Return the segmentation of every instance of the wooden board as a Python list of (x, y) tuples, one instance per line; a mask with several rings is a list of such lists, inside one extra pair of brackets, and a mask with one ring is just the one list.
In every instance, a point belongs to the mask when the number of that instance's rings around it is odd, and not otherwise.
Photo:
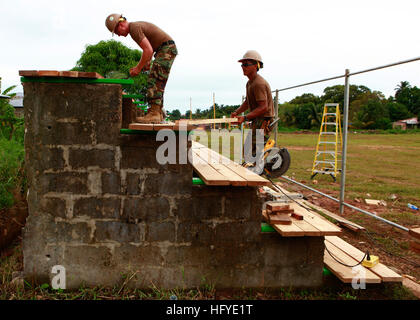
[(292, 210), (291, 210), (289, 205), (285, 203), (281, 203), (269, 202), (266, 205), (266, 207), (267, 209), (272, 211), (273, 212), (282, 212), (286, 211), (287, 213), (291, 213)]
[(218, 161), (212, 161), (211, 155), (209, 154), (208, 149), (202, 148), (200, 149), (193, 149), (192, 152), (197, 155), (202, 159), (206, 160), (208, 164), (212, 167), (222, 175), (226, 177), (230, 182), (230, 185), (237, 186), (247, 186), (248, 182), (240, 176), (238, 175), (227, 167), (222, 164)]
[(292, 221), (289, 215), (287, 214), (278, 214), (270, 215), (269, 213), (268, 217), (270, 224), (275, 224), (288, 225), (292, 224)]
[(51, 70), (41, 70), (37, 72), (40, 77), (50, 76), (54, 77), (58, 77), (59, 75), (59, 71)]
[(303, 215), (304, 219), (304, 221), (310, 224), (322, 232), (323, 235), (339, 235), (342, 233), (341, 229), (324, 218), (313, 212), (309, 212), (295, 203), (290, 203), (290, 207), (294, 209), (296, 213)]
[[(330, 254), (325, 250), (324, 253), (324, 263), (330, 271), (338, 277), (342, 282), (347, 283), (351, 283), (353, 279), (357, 274), (352, 272), (352, 268), (341, 264), (332, 258)], [(347, 265), (354, 266), (359, 261), (357, 261), (335, 246), (327, 241), (326, 246), (331, 253), (338, 260)], [(368, 269), (363, 267), (365, 271), (365, 283), (381, 283), (381, 278)]]
[(299, 199), (297, 202), (301, 203), (314, 209), (319, 211), (328, 216), (332, 218), (338, 222), (343, 226), (348, 228), (356, 232), (365, 230), (365, 228), (340, 216), (335, 214), (308, 201)]
[(61, 77), (80, 78), (101, 79), (105, 78), (103, 76), (98, 73), (94, 72), (67, 71), (47, 70), (20, 70), (19, 73), (20, 76), (29, 77)]
[(409, 229), (409, 235), (410, 235), (417, 239), (420, 239), (420, 228), (415, 228), (413, 229)]
[(278, 232), (284, 237), (288, 237), (305, 236), (304, 231), (294, 224), (287, 225), (271, 224), (264, 210), (263, 209), (262, 213), (265, 220), (268, 223)]
[[(348, 255), (354, 258), (355, 261), (360, 261), (365, 254), (360, 250), (348, 243), (342, 239), (336, 236), (326, 236), (325, 241), (332, 244), (340, 249)], [(383, 282), (402, 282), (402, 276), (398, 274), (384, 265), (379, 263), (373, 267), (368, 269), (370, 270), (381, 278)]]
[(228, 118), (222, 119), (224, 118), (219, 118), (217, 119), (206, 119), (188, 120), (177, 120), (176, 123), (181, 122), (179, 121), (184, 121), (191, 125), (200, 125), (207, 124), (226, 123), (234, 123), (238, 122), (238, 119), (236, 118)]
[(67, 77), (76, 78), (78, 77), (78, 71), (60, 71), (59, 74), (59, 76), (63, 77)]
[[(228, 167), (238, 175), (248, 181), (248, 186), (264, 186), (269, 185), (272, 183), (270, 181), (245, 168), (242, 166), (228, 159), (229, 163), (224, 165)], [(210, 154), (221, 156), (221, 155), (214, 151), (210, 149), (208, 149)], [(195, 142), (194, 141), (194, 145), (199, 143)]]
[(146, 124), (136, 123), (133, 123), (129, 124), (129, 129), (133, 130), (150, 131), (154, 131), (154, 125), (152, 124)]
[(200, 177), (205, 183), (207, 185), (230, 185), (229, 179), (222, 175), (216, 170), (212, 167), (207, 164), (205, 160), (200, 157), (196, 153), (192, 152), (192, 164), (195, 170)]
[(214, 160), (214, 161), (223, 165), (237, 176), (247, 181), (247, 186), (258, 186), (269, 185), (270, 181), (254, 173), (225, 157), (214, 151), (197, 142), (192, 141), (192, 150), (198, 149), (202, 150), (203, 148), (208, 156), (208, 159)]
[(19, 73), (20, 76), (29, 77), (39, 76), (38, 75), (38, 71), (36, 70), (20, 70)]

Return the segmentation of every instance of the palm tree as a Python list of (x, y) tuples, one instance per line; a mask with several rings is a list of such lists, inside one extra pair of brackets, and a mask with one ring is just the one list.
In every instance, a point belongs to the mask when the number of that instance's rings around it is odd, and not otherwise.
[(408, 81), (401, 81), (399, 85), (397, 85), (397, 87), (393, 90), (396, 90), (395, 97), (396, 97), (403, 91), (406, 89), (410, 89), (411, 87), (411, 86)]

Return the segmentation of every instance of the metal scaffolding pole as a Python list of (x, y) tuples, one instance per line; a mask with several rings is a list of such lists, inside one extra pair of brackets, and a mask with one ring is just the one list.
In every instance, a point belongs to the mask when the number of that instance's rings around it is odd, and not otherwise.
[(345, 189), (346, 167), (347, 141), (348, 133), (348, 122), (349, 102), (349, 98), (350, 94), (349, 89), (349, 69), (345, 69), (345, 83), (344, 94), (343, 127), (343, 133), (342, 156), (341, 180), (340, 193), (340, 214), (344, 214), (344, 197)]
[[(276, 90), (275, 92), (276, 92), (274, 104), (274, 109), (275, 117), (273, 118), (277, 119), (278, 117), (278, 92), (280, 91)], [(274, 128), (275, 132), (274, 138), (275, 140), (275, 145), (277, 148), (278, 144), (278, 122), (280, 121), (277, 121)]]

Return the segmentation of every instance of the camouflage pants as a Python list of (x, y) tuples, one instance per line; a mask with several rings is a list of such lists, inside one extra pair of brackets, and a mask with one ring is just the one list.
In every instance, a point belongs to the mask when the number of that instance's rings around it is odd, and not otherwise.
[(163, 108), (163, 97), (165, 88), (169, 75), (171, 67), (178, 52), (175, 44), (171, 44), (163, 47), (155, 54), (155, 58), (151, 69), (148, 76), (147, 83), (147, 100), (149, 107), (152, 105), (158, 105)]
[[(251, 155), (255, 156), (256, 154), (256, 143), (257, 129), (263, 129), (264, 131), (264, 145), (265, 145), (270, 137), (272, 130), (273, 129), (268, 126), (272, 122), (272, 118), (256, 118), (252, 120), (251, 126), (251, 130), (248, 135), (246, 139), (250, 139), (250, 135), (252, 134), (252, 148), (245, 154), (246, 158), (246, 159), (250, 159)], [(251, 154), (248, 152), (252, 152)]]

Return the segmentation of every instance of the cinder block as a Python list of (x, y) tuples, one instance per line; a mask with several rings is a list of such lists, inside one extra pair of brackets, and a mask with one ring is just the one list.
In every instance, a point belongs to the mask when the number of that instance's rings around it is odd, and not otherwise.
[(53, 120), (48, 120), (50, 121), (46, 121), (39, 126), (39, 135), (36, 136), (36, 139), (43, 141), (44, 144), (53, 145), (64, 145), (81, 144), (79, 145), (91, 144), (93, 143), (92, 136), (93, 128), (91, 123), (85, 121), (69, 122), (57, 122)]
[[(205, 193), (201, 195), (193, 192), (191, 198), (184, 199), (177, 202), (177, 207), (176, 214), (180, 220), (185, 221), (191, 221), (196, 222), (223, 216), (222, 195), (216, 196), (206, 196)], [(196, 188), (194, 186), (193, 190)]]
[(144, 176), (137, 173), (133, 173), (127, 172), (126, 177), (126, 187), (125, 194), (130, 195), (139, 195), (141, 192), (141, 185), (143, 185), (145, 181), (145, 180)]
[(66, 218), (66, 202), (64, 199), (58, 198), (53, 198), (45, 197), (46, 196), (42, 197), (39, 203), (39, 210), (50, 215), (54, 217)]
[(74, 201), (73, 217), (86, 216), (92, 218), (99, 218), (118, 219), (121, 205), (121, 199), (117, 198), (90, 197), (86, 198), (81, 198)]
[(129, 147), (121, 146), (121, 153), (122, 154), (121, 161), (121, 169), (139, 169), (152, 168), (156, 169), (162, 167), (158, 163), (156, 159), (156, 150), (152, 148), (147, 148)]
[(90, 167), (97, 167), (105, 169), (115, 169), (115, 154), (114, 150), (104, 149), (92, 149), (88, 150), (69, 148), (69, 162), (70, 166), (74, 169), (87, 169)]
[(71, 223), (73, 222), (58, 221), (60, 222), (52, 222), (46, 225), (44, 225), (45, 229), (43, 232), (43, 236), (45, 237), (47, 243), (59, 244), (60, 243), (89, 243), (91, 230), (88, 224), (83, 222)]
[(47, 173), (40, 176), (40, 180), (38, 185), (43, 192), (65, 193), (80, 194), (88, 194), (88, 189), (87, 185), (88, 175), (87, 173), (69, 172), (62, 172), (60, 173)]
[(169, 202), (166, 198), (161, 198), (152, 197), (148, 198), (126, 198), (124, 201), (123, 213), (122, 220), (125, 221), (133, 222), (137, 220), (139, 221), (150, 222), (160, 221), (166, 219), (169, 215), (169, 211), (170, 207)]
[(190, 174), (179, 174), (170, 172), (163, 174), (149, 174), (146, 179), (144, 186), (144, 195), (182, 195), (191, 193), (192, 183), (192, 170)]
[(210, 222), (200, 221), (202, 222), (197, 222), (185, 221), (187, 222), (182, 222), (178, 224), (177, 231), (177, 242), (182, 243), (186, 242), (190, 242), (193, 244), (205, 244), (210, 245), (215, 242), (216, 233), (213, 227)]
[(140, 246), (124, 243), (114, 248), (114, 254), (113, 259), (116, 265), (121, 265), (130, 266), (134, 269), (142, 268), (144, 266), (159, 266), (163, 265), (164, 261), (160, 247), (152, 245), (146, 244)]
[(139, 243), (144, 240), (145, 230), (144, 225), (140, 224), (136, 224), (120, 222), (116, 221), (96, 221), (95, 223), (96, 227), (94, 237), (97, 242), (103, 242), (112, 241), (124, 243), (125, 242), (132, 242)]
[(239, 221), (237, 222), (231, 222), (221, 223), (216, 226), (216, 237), (215, 239), (216, 243), (233, 242), (235, 243), (252, 242), (258, 241), (260, 237), (261, 227), (261, 222), (245, 221)]
[(175, 240), (175, 224), (172, 222), (149, 222), (147, 225), (147, 230), (146, 241), (153, 242), (158, 242), (167, 241), (174, 242)]
[(103, 194), (110, 194), (117, 195), (121, 194), (121, 177), (119, 172), (117, 171), (113, 172), (106, 173), (108, 172), (103, 172), (101, 178), (102, 190)]

